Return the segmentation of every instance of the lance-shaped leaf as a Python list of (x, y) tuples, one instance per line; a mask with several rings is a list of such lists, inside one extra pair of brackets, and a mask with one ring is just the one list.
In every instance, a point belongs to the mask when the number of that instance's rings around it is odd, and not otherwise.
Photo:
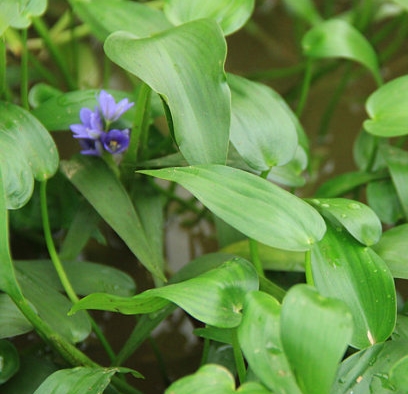
[(259, 285), (257, 274), (252, 264), (242, 258), (235, 258), (223, 264), (218, 268), (209, 271), (197, 277), (179, 283), (148, 290), (131, 298), (117, 297), (102, 293), (91, 294), (81, 300), (73, 306), (72, 313), (81, 309), (95, 309), (117, 311), (126, 314), (137, 314), (154, 312), (173, 302), (197, 319), (205, 323), (216, 327), (229, 328), (238, 326), (241, 320), (241, 311), (246, 293), (258, 289)]
[(134, 254), (139, 258), (141, 262), (151, 273), (159, 278), (165, 279), (161, 268), (163, 266), (161, 252), (153, 248), (146, 236), (144, 229), (127, 192), (117, 177), (104, 161), (98, 158), (79, 155), (68, 161), (61, 162), (61, 170), (108, 224), (112, 227), (123, 240)]
[(204, 18), (210, 18), (216, 20), (220, 25), (226, 35), (233, 33), (242, 27), (250, 17), (254, 8), (254, 0), (209, 0), (205, 1), (199, 0), (191, 0), (187, 1), (181, 0), (165, 0), (164, 12), (167, 17), (173, 24), (178, 25), (191, 21)]
[(366, 245), (372, 245), (378, 242), (382, 233), (382, 226), (380, 221), (376, 214), (367, 206), (361, 202), (340, 198), (334, 198), (330, 199), (312, 199), (306, 200), (313, 206), (325, 217), (335, 225), (340, 224), (345, 227), (350, 234), (360, 242)]
[(23, 334), (28, 332), (33, 329), (32, 325), (28, 321), (21, 312), (16, 305), (6, 293), (0, 293), (0, 308), (2, 315), (2, 320), (8, 324), (0, 324), (0, 338), (7, 338)]
[(328, 394), (333, 383), (338, 366), (347, 348), (348, 343), (351, 337), (353, 328), (352, 316), (344, 303), (339, 300), (324, 297), (313, 287), (302, 284), (291, 288), (284, 299), (281, 314), (281, 337), (283, 348), (297, 379), (298, 384), (303, 393), (314, 394)]
[(139, 39), (127, 33), (119, 32), (110, 35), (105, 42), (105, 51), (109, 58), (123, 68), (140, 78), (162, 97), (169, 109), (175, 138), (181, 152), (190, 164), (207, 164), (212, 163), (225, 164), (227, 155), (230, 124), (230, 93), (223, 68), (226, 55), (226, 43), (221, 30), (215, 21), (206, 19), (190, 22), (145, 39)]
[(408, 219), (408, 152), (395, 147), (389, 146), (382, 146), (380, 151), (385, 160), (390, 172), (392, 181), (394, 185), (398, 195), (401, 206), (405, 214), (405, 218)]
[(260, 171), (266, 171), (272, 167), (286, 164), (294, 157), (298, 143), (295, 125), (288, 113), (289, 109), (277, 93), (265, 85), (250, 81), (244, 78), (228, 74), (227, 78), (231, 91), (231, 98), (232, 106), (230, 138), (236, 149), (241, 156), (252, 169)]
[(249, 366), (263, 384), (269, 388), (272, 392), (276, 392), (290, 394), (300, 394), (301, 391), (297, 385), (296, 380), (283, 349), (281, 341), (281, 332), (280, 323), (281, 306), (276, 299), (260, 291), (248, 293), (245, 301), (242, 321), (238, 329), (238, 336), (239, 342)]
[(321, 23), (322, 19), (315, 5), (312, 0), (284, 0), (284, 4), (287, 9), (293, 14), (302, 19), (308, 22), (309, 24), (314, 25)]
[(23, 206), (29, 199), (33, 191), (34, 179), (41, 181), (50, 178), (57, 170), (59, 161), (58, 152), (54, 142), (52, 138), (42, 124), (33, 116), (27, 111), (18, 106), (8, 103), (0, 102), (0, 152), (1, 150), (0, 161), (8, 209), (17, 209)]
[(339, 19), (332, 19), (318, 24), (306, 33), (302, 41), (302, 47), (305, 55), (314, 58), (345, 58), (353, 60), (360, 63), (370, 70), (378, 84), (381, 84), (381, 77), (376, 54), (370, 43), (367, 40), (358, 30), (348, 23)]
[(143, 173), (179, 183), (193, 194), (207, 207), (226, 222), (248, 236), (270, 246), (293, 251), (305, 251), (310, 249), (311, 245), (321, 239), (325, 231), (324, 221), (317, 211), (302, 200), (277, 186), (255, 175), (230, 167), (218, 165), (206, 165), (186, 167), (139, 171)]
[(157, 32), (170, 28), (172, 26), (163, 13), (151, 7), (138, 3), (130, 1), (118, 0), (113, 1), (111, 0), (69, 0), (74, 8), (76, 14), (91, 28), (92, 32), (99, 40), (104, 41), (110, 33), (117, 31), (127, 31), (140, 37), (146, 37)]
[(66, 394), (68, 389), (70, 393), (83, 393), (96, 394), (103, 393), (105, 389), (109, 384), (114, 374), (118, 372), (131, 372), (136, 377), (142, 377), (142, 375), (128, 369), (118, 367), (114, 368), (80, 367), (69, 369), (63, 369), (55, 372), (46, 379), (38, 388), (34, 393), (35, 394), (53, 393), (54, 394)]
[(366, 110), (371, 119), (364, 121), (364, 129), (368, 132), (374, 135), (388, 138), (400, 136), (408, 134), (408, 115), (406, 109), (408, 105), (408, 76), (404, 76), (396, 78), (385, 84), (371, 94), (366, 102)]
[(372, 249), (363, 246), (344, 230), (340, 227), (335, 229), (331, 224), (327, 223), (327, 231), (323, 239), (312, 248), (312, 263), (313, 279), (318, 290), (325, 296), (337, 298), (345, 302), (353, 315), (354, 323), (354, 332), (350, 344), (357, 348), (362, 348), (387, 339), (394, 329), (396, 317), (396, 298), (394, 281), (386, 264)]

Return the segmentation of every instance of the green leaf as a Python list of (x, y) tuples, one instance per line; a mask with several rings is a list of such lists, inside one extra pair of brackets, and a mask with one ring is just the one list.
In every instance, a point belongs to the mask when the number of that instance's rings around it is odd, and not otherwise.
[(381, 149), (381, 154), (384, 158), (389, 169), (393, 183), (397, 192), (402, 208), (405, 214), (405, 218), (408, 219), (408, 152), (398, 148), (390, 146), (382, 146)]
[(377, 57), (374, 50), (371, 45), (367, 40), (356, 28), (344, 21), (339, 19), (332, 19), (318, 24), (306, 33), (302, 40), (302, 46), (305, 56), (313, 58), (345, 58), (353, 60), (360, 63), (370, 70), (378, 84), (381, 84), (381, 77)]
[(247, 294), (244, 305), (242, 322), (238, 328), (238, 337), (240, 345), (249, 366), (264, 385), (266, 386), (273, 392), (292, 394), (300, 394), (301, 392), (296, 383), (296, 379), (292, 371), (282, 347), (280, 321), (281, 307), (277, 300), (263, 292), (255, 291)]
[(2, 36), (6, 29), (10, 26), (15, 28), (22, 29), (29, 27), (31, 23), (31, 18), (39, 16), (43, 14), (47, 7), (47, 0), (2, 0), (0, 12), (0, 36)]
[(2, 121), (0, 125), (0, 150), (2, 154), (0, 158), (0, 164), (2, 171), (8, 209), (17, 209), (23, 206), (29, 199), (33, 191), (34, 178), (40, 181), (50, 178), (56, 171), (58, 167), (58, 152), (54, 142), (48, 132), (40, 122), (27, 111), (15, 105), (8, 103), (0, 102), (0, 117)]
[(241, 156), (252, 169), (260, 171), (266, 171), (272, 167), (286, 164), (294, 157), (297, 147), (297, 135), (295, 125), (288, 113), (289, 109), (283, 99), (274, 91), (265, 85), (251, 81), (228, 73), (227, 80), (231, 90), (232, 113), (230, 139)]
[(399, 340), (408, 341), (408, 316), (402, 314), (398, 314), (397, 317), (396, 325), (393, 333), (391, 339), (395, 341)]
[(369, 246), (378, 242), (382, 233), (382, 226), (380, 221), (376, 214), (366, 205), (357, 201), (341, 198), (332, 198), (330, 199), (308, 199), (307, 201), (320, 212), (323, 216), (329, 220), (335, 225), (341, 224), (354, 238), (363, 244)]
[(218, 165), (207, 165), (154, 170), (145, 170), (140, 172), (178, 183), (195, 195), (200, 201), (224, 221), (248, 236), (264, 244), (282, 249), (296, 251), (304, 251), (310, 249), (311, 245), (321, 239), (325, 231), (325, 224), (321, 217), (315, 210), (302, 200), (277, 186), (259, 177), (234, 168)]
[(302, 284), (291, 288), (284, 299), (281, 314), (281, 337), (283, 348), (297, 379), (298, 384), (303, 393), (314, 394), (325, 394), (329, 392), (335, 378), (338, 365), (347, 349), (347, 345), (351, 338), (353, 327), (352, 316), (344, 303), (336, 299), (323, 297), (315, 288)]
[(385, 84), (371, 94), (366, 102), (366, 110), (371, 119), (365, 121), (363, 125), (366, 131), (374, 135), (388, 138), (400, 136), (408, 134), (408, 115), (406, 109), (408, 105), (408, 75), (396, 78)]
[(105, 43), (104, 49), (109, 58), (123, 68), (140, 78), (162, 97), (170, 112), (176, 141), (183, 155), (190, 164), (218, 163), (223, 165), (226, 161), (229, 140), (230, 118), (230, 93), (223, 68), (226, 55), (226, 42), (218, 25), (212, 20), (202, 19), (191, 22), (144, 39), (139, 39), (127, 33), (115, 33), (109, 36)]
[(284, 4), (289, 11), (293, 14), (300, 18), (305, 20), (311, 25), (315, 25), (321, 22), (322, 19), (314, 4), (311, 0), (284, 0)]
[(61, 170), (89, 202), (106, 222), (111, 226), (128, 246), (133, 253), (138, 257), (143, 265), (154, 275), (161, 279), (165, 279), (161, 268), (163, 266), (161, 252), (154, 249), (147, 238), (139, 218), (134, 208), (129, 196), (120, 181), (104, 161), (97, 158), (79, 155), (68, 161), (61, 162)]
[(391, 379), (394, 367), (398, 368), (398, 364), (401, 360), (406, 366), (406, 357), (408, 350), (408, 341), (388, 341), (384, 343), (379, 343), (366, 349), (359, 351), (343, 361), (337, 373), (336, 380), (331, 392), (334, 393), (346, 393), (363, 394), (372, 393), (379, 394), (406, 393), (406, 387), (403, 380), (395, 381)]
[(408, 355), (396, 362), (390, 371), (389, 378), (391, 387), (395, 387), (399, 390), (403, 390), (406, 392), (408, 385)]
[(9, 380), (12, 376), (16, 374), (19, 368), (19, 356), (17, 350), (12, 343), (6, 340), (0, 340), (0, 385), (4, 383)]
[(23, 334), (29, 332), (33, 329), (32, 325), (30, 324), (21, 312), (7, 294), (1, 292), (0, 297), (0, 307), (2, 320), (8, 324), (0, 324), (0, 338), (7, 338)]
[(167, 17), (173, 24), (178, 25), (186, 23), (197, 19), (208, 18), (216, 20), (220, 25), (223, 30), (225, 35), (231, 34), (239, 29), (245, 24), (252, 14), (254, 7), (254, 0), (208, 0), (204, 2), (200, 0), (191, 0), (187, 2), (183, 0), (166, 0), (164, 6), (164, 12)]
[(385, 231), (382, 237), (378, 244), (373, 247), (375, 251), (387, 264), (394, 278), (399, 278), (408, 279), (408, 245), (407, 241), (408, 237), (408, 224), (403, 224)]
[(271, 393), (258, 383), (254, 382), (249, 382), (244, 384), (237, 390), (235, 390), (235, 380), (231, 373), (225, 368), (221, 366), (213, 364), (209, 364), (202, 366), (196, 373), (184, 377), (173, 383), (166, 389), (165, 394), (231, 394), (235, 393), (248, 394), (267, 394)]
[(396, 314), (396, 298), (394, 282), (391, 273), (383, 260), (371, 249), (360, 244), (341, 228), (335, 228), (327, 222), (327, 231), (323, 239), (312, 248), (312, 271), (315, 285), (322, 295), (339, 299), (345, 302), (349, 308), (354, 318), (354, 331), (350, 344), (357, 348), (363, 348), (385, 340), (389, 337), (395, 326)]
[(195, 318), (205, 323), (216, 327), (229, 328), (238, 326), (241, 320), (241, 310), (243, 305), (245, 294), (249, 291), (258, 289), (259, 284), (256, 272), (252, 264), (240, 258), (235, 258), (223, 264), (218, 268), (209, 271), (195, 278), (182, 282), (148, 290), (131, 298), (116, 297), (105, 294), (94, 293), (84, 298), (74, 305), (71, 312), (75, 312), (81, 309), (96, 309), (116, 311), (126, 314), (135, 314), (156, 312), (172, 301)]
[(112, 377), (116, 372), (121, 372), (121, 368), (103, 368), (77, 367), (70, 369), (63, 369), (56, 372), (49, 376), (38, 388), (34, 393), (35, 394), (53, 393), (54, 394), (66, 394), (68, 389), (71, 394), (77, 393), (98, 394), (102, 393), (109, 384)]
[(163, 30), (171, 28), (172, 26), (162, 12), (148, 6), (130, 1), (114, 0), (70, 0), (76, 14), (91, 28), (92, 32), (99, 40), (103, 42), (109, 34), (119, 30), (123, 31), (127, 31), (139, 37), (145, 37)]

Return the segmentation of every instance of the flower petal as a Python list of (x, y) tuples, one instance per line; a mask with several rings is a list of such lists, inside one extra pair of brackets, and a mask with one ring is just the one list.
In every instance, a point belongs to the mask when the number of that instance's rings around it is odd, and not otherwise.
[(110, 153), (115, 154), (120, 153), (126, 150), (129, 144), (130, 139), (129, 134), (129, 130), (127, 129), (122, 130), (114, 129), (106, 133), (101, 135), (101, 140), (103, 144), (104, 149)]

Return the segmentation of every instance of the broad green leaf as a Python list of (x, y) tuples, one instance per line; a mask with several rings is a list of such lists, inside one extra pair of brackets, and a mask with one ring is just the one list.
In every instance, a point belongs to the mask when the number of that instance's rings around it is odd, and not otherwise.
[(378, 244), (374, 245), (373, 248), (378, 255), (386, 262), (394, 278), (401, 278), (408, 279), (408, 245), (407, 241), (408, 237), (408, 224), (402, 224), (384, 232), (382, 237)]
[(264, 244), (281, 249), (296, 251), (304, 251), (310, 249), (311, 245), (320, 240), (325, 232), (325, 224), (320, 215), (304, 201), (264, 179), (234, 168), (218, 165), (207, 165), (164, 169), (160, 170), (145, 170), (139, 172), (178, 183), (195, 195), (203, 204), (223, 220), (244, 234)]
[(356, 164), (359, 170), (368, 172), (372, 172), (381, 169), (385, 167), (385, 163), (381, 157), (378, 153), (378, 147), (382, 145), (387, 143), (385, 139), (382, 139), (368, 133), (364, 130), (361, 130), (357, 136), (353, 145), (353, 157)]
[(166, 0), (164, 6), (164, 12), (167, 17), (173, 24), (178, 25), (202, 18), (208, 18), (216, 20), (220, 25), (226, 35), (231, 34), (239, 29), (245, 24), (252, 14), (254, 7), (254, 0), (209, 0), (205, 1), (197, 0), (190, 0), (187, 2), (183, 0)]
[(91, 28), (92, 32), (99, 40), (103, 42), (109, 34), (119, 30), (129, 32), (139, 37), (146, 37), (158, 32), (172, 27), (162, 12), (146, 5), (130, 1), (118, 0), (70, 0), (76, 14)]
[(385, 340), (389, 337), (394, 328), (396, 317), (396, 298), (394, 282), (391, 274), (385, 262), (371, 249), (360, 244), (345, 231), (341, 228), (335, 228), (327, 222), (327, 231), (323, 239), (312, 248), (312, 269), (315, 286), (323, 296), (338, 298), (346, 303), (352, 313), (354, 321), (354, 331), (350, 344), (357, 348), (363, 348)]
[(408, 386), (408, 356), (406, 356), (397, 361), (391, 369), (389, 375), (390, 384), (390, 388), (396, 388), (399, 390), (404, 390), (406, 393)]
[(141, 262), (151, 273), (159, 278), (165, 279), (161, 268), (163, 266), (161, 252), (154, 249), (147, 238), (141, 222), (123, 185), (117, 177), (104, 161), (97, 158), (79, 155), (68, 161), (61, 162), (61, 170), (89, 202), (106, 222), (111, 226), (128, 246), (133, 253), (139, 258)]
[(7, 322), (7, 324), (0, 324), (0, 338), (7, 338), (23, 334), (29, 332), (33, 329), (32, 325), (27, 320), (15, 304), (6, 293), (0, 293), (0, 302), (1, 318), (3, 322)]
[(385, 178), (389, 175), (385, 172), (379, 172), (373, 173), (361, 172), (350, 172), (342, 174), (330, 179), (320, 186), (316, 192), (316, 196), (320, 198), (325, 198), (338, 197), (350, 192), (357, 187), (365, 184), (371, 181)]
[(394, 224), (405, 217), (395, 187), (390, 179), (383, 179), (383, 180), (368, 182), (366, 190), (366, 196), (368, 205), (373, 209), (383, 223), (388, 224)]
[(390, 172), (392, 180), (396, 190), (403, 210), (405, 214), (405, 218), (408, 219), (408, 152), (398, 148), (390, 146), (383, 146), (381, 149), (381, 153), (385, 160)]
[(123, 68), (140, 78), (162, 97), (170, 112), (175, 138), (181, 152), (190, 164), (206, 164), (210, 163), (225, 164), (227, 155), (230, 124), (230, 94), (224, 71), (224, 65), (226, 54), (226, 42), (218, 25), (212, 20), (203, 19), (187, 23), (145, 39), (138, 39), (128, 33), (115, 33), (109, 36), (105, 43), (104, 49), (109, 58)]
[(284, 4), (290, 12), (300, 18), (305, 20), (311, 25), (316, 25), (322, 21), (321, 17), (312, 0), (284, 0)]
[(34, 393), (35, 394), (53, 393), (54, 394), (67, 394), (67, 388), (71, 394), (81, 393), (94, 394), (101, 394), (109, 384), (111, 379), (116, 372), (121, 372), (121, 368), (105, 368), (77, 367), (70, 369), (64, 369), (57, 371), (48, 377), (38, 388)]
[(1, 385), (10, 379), (14, 375), (16, 374), (19, 368), (19, 355), (17, 350), (13, 344), (10, 341), (2, 339), (0, 342), (0, 385)]
[(237, 390), (235, 390), (235, 380), (231, 373), (225, 368), (219, 365), (212, 364), (208, 364), (203, 366), (194, 374), (183, 377), (172, 384), (166, 389), (165, 394), (231, 394), (235, 393), (248, 394), (268, 394), (270, 392), (257, 382), (249, 382), (244, 384)]
[(363, 126), (366, 131), (374, 135), (384, 137), (395, 137), (408, 134), (408, 115), (406, 111), (408, 104), (408, 75), (396, 78), (385, 84), (371, 94), (366, 102), (366, 110), (370, 118), (364, 122)]
[(27, 111), (13, 104), (0, 102), (0, 150), (2, 154), (0, 158), (0, 164), (2, 171), (8, 209), (17, 209), (23, 206), (30, 198), (33, 190), (34, 179), (41, 181), (50, 178), (57, 170), (59, 158), (57, 149), (53, 140), (42, 124)]
[(41, 82), (34, 85), (30, 90), (28, 95), (29, 103), (32, 108), (36, 108), (46, 101), (50, 99), (61, 95), (63, 92), (55, 87)]
[(388, 341), (386, 342), (377, 344), (354, 354), (342, 362), (338, 370), (336, 379), (331, 391), (332, 394), (344, 394), (348, 393), (361, 394), (373, 393), (378, 394), (406, 393), (406, 387), (403, 380), (391, 380), (393, 368), (398, 368), (399, 361), (405, 364), (406, 357), (408, 350), (408, 341)]
[(296, 380), (282, 347), (280, 322), (281, 306), (276, 299), (260, 291), (256, 291), (247, 294), (244, 305), (242, 322), (238, 328), (238, 337), (240, 345), (249, 366), (264, 385), (266, 386), (273, 392), (292, 394), (300, 394), (301, 391), (297, 385)]
[(257, 290), (259, 286), (257, 274), (252, 264), (240, 258), (236, 258), (224, 263), (218, 268), (209, 271), (195, 278), (182, 282), (148, 290), (131, 298), (117, 297), (99, 293), (92, 294), (84, 298), (72, 307), (72, 313), (82, 309), (96, 309), (116, 311), (126, 314), (138, 314), (155, 312), (172, 302), (177, 305), (195, 318), (205, 323), (216, 327), (227, 328), (236, 327), (241, 322), (241, 312), (246, 292), (253, 290)]
[(398, 313), (397, 318), (396, 325), (393, 333), (392, 334), (391, 339), (395, 341), (399, 340), (408, 341), (408, 315)]
[(311, 199), (307, 200), (310, 204), (318, 210), (321, 214), (335, 225), (341, 224), (354, 238), (363, 244), (369, 246), (378, 242), (382, 233), (382, 226), (380, 221), (376, 214), (366, 205), (357, 201), (341, 198), (332, 198), (330, 199)]
[(294, 157), (297, 147), (297, 135), (295, 126), (288, 112), (288, 108), (281, 97), (273, 90), (265, 85), (250, 81), (246, 79), (232, 74), (227, 74), (227, 80), (231, 90), (231, 98), (232, 108), (230, 138), (236, 149), (241, 156), (252, 169), (260, 171), (266, 171), (272, 167), (286, 164)]
[(306, 33), (302, 40), (302, 47), (305, 55), (312, 58), (345, 58), (353, 60), (360, 63), (370, 70), (379, 85), (382, 79), (380, 73), (377, 57), (375, 52), (371, 45), (363, 35), (358, 30), (348, 23), (339, 19), (332, 19), (318, 24)]
[[(132, 296), (135, 292), (135, 284), (132, 278), (127, 274), (112, 266), (105, 265), (83, 261), (70, 261), (63, 264), (68, 277), (76, 293), (80, 295), (87, 295), (96, 292), (103, 292), (123, 296)], [(46, 282), (49, 287), (62, 292), (63, 288), (60, 282), (59, 278), (51, 261), (47, 260), (21, 260), (15, 262), (16, 269), (35, 280)]]
[(314, 394), (325, 394), (329, 392), (335, 378), (338, 365), (344, 355), (352, 335), (353, 327), (352, 316), (344, 303), (336, 299), (323, 297), (316, 289), (310, 286), (301, 284), (291, 288), (284, 299), (281, 312), (281, 338), (284, 351), (295, 374), (299, 386), (303, 393)]

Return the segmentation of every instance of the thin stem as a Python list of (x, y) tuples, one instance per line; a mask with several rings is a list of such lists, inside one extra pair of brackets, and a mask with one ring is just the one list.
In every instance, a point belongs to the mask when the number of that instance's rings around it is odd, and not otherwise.
[(20, 90), (22, 106), (27, 110), (29, 110), (28, 93), (28, 60), (27, 37), (27, 29), (22, 29), (22, 44), (21, 67), (21, 92)]
[[(56, 250), (54, 242), (52, 237), (47, 206), (47, 196), (46, 192), (47, 180), (40, 182), (40, 196), (41, 212), (43, 225), (44, 235), (48, 251), (53, 264), (64, 289), (72, 303), (78, 303), (79, 299), (74, 290), (63, 265)], [(98, 325), (90, 315), (86, 312), (90, 320), (93, 330), (97, 336), (108, 355), (110, 360), (114, 360), (116, 356), (107, 340), (106, 339)]]
[(308, 59), (306, 66), (305, 73), (302, 85), (298, 104), (296, 110), (296, 114), (299, 119), (301, 115), (305, 106), (310, 87), (312, 76), (312, 60)]
[(200, 364), (200, 366), (202, 366), (206, 364), (208, 359), (208, 356), (210, 348), (210, 339), (208, 338), (204, 338), (204, 341), (202, 354)]
[(4, 36), (0, 38), (0, 99), (6, 96), (6, 81), (7, 83), (6, 74), (6, 68), (7, 62), (6, 49), (5, 40)]
[(305, 267), (306, 281), (308, 285), (314, 286), (314, 281), (312, 272), (311, 259), (311, 250), (309, 250), (305, 252)]
[(246, 379), (246, 369), (243, 355), (240, 347), (239, 344), (237, 332), (237, 329), (233, 329), (232, 332), (232, 341), (233, 351), (238, 377), (240, 384), (244, 383)]

